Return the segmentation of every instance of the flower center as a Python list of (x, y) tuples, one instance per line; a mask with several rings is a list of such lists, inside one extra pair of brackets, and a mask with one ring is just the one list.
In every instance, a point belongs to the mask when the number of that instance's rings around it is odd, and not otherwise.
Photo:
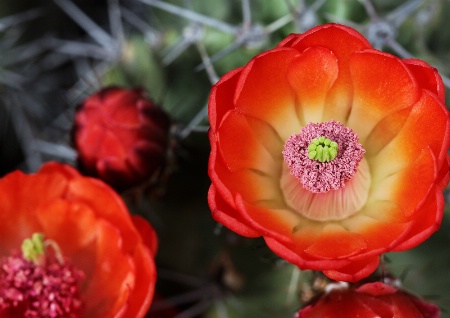
[(79, 293), (79, 283), (84, 277), (84, 273), (74, 267), (63, 258), (58, 246), (54, 241), (44, 239), (44, 235), (40, 233), (34, 233), (30, 239), (25, 239), (22, 245), (22, 254), (16, 251), (9, 256), (0, 260), (0, 313), (14, 313), (10, 316), (30, 318), (51, 317), (57, 318), (68, 317), (80, 317), (82, 304)]
[(338, 144), (330, 139), (323, 136), (318, 137), (312, 140), (308, 147), (308, 158), (312, 160), (316, 160), (322, 162), (329, 162), (333, 160), (337, 156), (338, 150)]
[(365, 151), (360, 143), (358, 143), (358, 136), (349, 128), (336, 121), (331, 121), (320, 123), (310, 123), (303, 128), (299, 134), (294, 134), (286, 141), (283, 152), (284, 158), (290, 169), (290, 173), (297, 178), (305, 189), (314, 193), (323, 193), (345, 187), (346, 182), (352, 178), (356, 171)]

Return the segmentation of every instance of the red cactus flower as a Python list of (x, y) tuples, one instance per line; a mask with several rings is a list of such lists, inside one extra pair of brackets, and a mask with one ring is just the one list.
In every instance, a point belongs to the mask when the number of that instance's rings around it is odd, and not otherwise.
[(148, 179), (164, 165), (168, 146), (168, 135), (170, 126), (168, 117), (164, 111), (153, 103), (141, 89), (130, 89), (111, 87), (102, 90), (88, 97), (77, 110), (73, 132), (75, 144), (80, 165), (88, 174), (99, 178), (118, 189), (124, 189), (138, 184)]
[(0, 234), (0, 317), (96, 317), (144, 317), (151, 303), (156, 279), (154, 260), (157, 241), (154, 231), (144, 219), (136, 216), (131, 217), (122, 199), (108, 186), (99, 180), (82, 176), (70, 166), (54, 163), (47, 163), (36, 174), (26, 175), (19, 171), (13, 172), (0, 179)]
[(253, 58), (248, 64), (225, 75), (212, 89), (209, 104), (211, 154), (209, 164), (209, 174), (212, 181), (208, 198), (214, 219), (236, 232), (247, 237), (263, 237), (270, 248), (280, 256), (304, 269), (320, 270), (335, 280), (356, 281), (371, 274), (379, 265), (379, 255), (386, 252), (407, 250), (426, 240), (439, 227), (443, 212), (443, 189), (449, 181), (449, 161), (447, 153), (450, 140), (450, 116), (444, 104), (444, 86), (436, 70), (420, 60), (399, 58), (373, 49), (364, 37), (351, 28), (334, 23), (314, 28), (303, 34), (291, 34), (275, 48)]
[(299, 311), (293, 318), (344, 318), (353, 317), (376, 318), (389, 318), (387, 317), (409, 318), (413, 317), (420, 318), (436, 318), (440, 317), (440, 310), (436, 305), (426, 302), (416, 296), (398, 289), (390, 285), (379, 282), (367, 283), (357, 288), (351, 287), (343, 287), (331, 289), (320, 297)]

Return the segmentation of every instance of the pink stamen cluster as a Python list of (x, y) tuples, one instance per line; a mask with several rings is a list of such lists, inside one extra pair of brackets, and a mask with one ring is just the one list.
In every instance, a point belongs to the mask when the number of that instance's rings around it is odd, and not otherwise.
[[(361, 144), (358, 143), (358, 136), (349, 128), (338, 122), (332, 121), (320, 123), (310, 123), (303, 128), (299, 134), (294, 134), (285, 142), (283, 153), (284, 159), (290, 169), (290, 173), (294, 176), (299, 179), (304, 188), (314, 193), (323, 193), (345, 187), (345, 182), (352, 178), (356, 171), (365, 151)], [(328, 138), (334, 141), (338, 144), (338, 154), (331, 162), (322, 162), (308, 158), (308, 147), (312, 140), (322, 136)]]
[(79, 293), (79, 283), (84, 277), (84, 273), (65, 262), (61, 264), (54, 258), (47, 257), (41, 265), (27, 260), (17, 252), (11, 256), (7, 257), (0, 261), (0, 316), (2, 312), (14, 312), (14, 316), (29, 318), (41, 318), (45, 317), (58, 318), (70, 318), (81, 317), (82, 304)]

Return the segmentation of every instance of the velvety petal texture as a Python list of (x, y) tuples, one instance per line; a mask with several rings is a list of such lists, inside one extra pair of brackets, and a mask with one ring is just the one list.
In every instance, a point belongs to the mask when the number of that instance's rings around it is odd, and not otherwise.
[(379, 282), (367, 283), (358, 287), (354, 286), (348, 287), (338, 286), (333, 289), (331, 288), (317, 299), (299, 311), (293, 318), (342, 318), (353, 317), (376, 318), (384, 317), (413, 318), (438, 318), (440, 315), (440, 309), (435, 305), (424, 301), (418, 297), (405, 292), (385, 283)]
[(80, 286), (81, 300), (83, 304), (83, 317), (99, 318), (114, 317), (144, 317), (152, 301), (156, 280), (156, 273), (154, 258), (157, 246), (157, 239), (154, 231), (147, 221), (137, 216), (131, 217), (123, 201), (115, 191), (100, 180), (82, 176), (72, 167), (57, 163), (47, 163), (35, 174), (27, 175), (19, 171), (8, 174), (0, 180), (0, 231), (2, 238), (0, 242), (0, 257), (6, 257), (11, 251), (20, 249), (23, 240), (35, 233), (43, 233), (46, 238), (57, 243), (63, 256), (86, 275)]
[[(273, 49), (256, 56), (245, 66), (227, 73), (212, 89), (209, 104), (211, 154), (209, 162), (209, 174), (212, 181), (208, 199), (214, 219), (236, 232), (247, 237), (263, 236), (269, 247), (280, 256), (304, 269), (320, 270), (334, 280), (356, 281), (371, 274), (378, 266), (380, 253), (409, 249), (423, 242), (440, 226), (443, 210), (443, 190), (449, 180), (450, 115), (444, 104), (445, 93), (441, 78), (435, 69), (418, 59), (403, 59), (373, 49), (363, 36), (351, 28), (336, 24), (327, 24), (314, 28), (303, 34), (292, 34)], [(286, 142), (291, 135), (298, 134), (310, 123), (323, 123), (336, 120), (356, 134), (365, 152), (356, 173), (342, 188), (324, 193), (315, 193), (308, 190), (291, 174), (283, 155)]]

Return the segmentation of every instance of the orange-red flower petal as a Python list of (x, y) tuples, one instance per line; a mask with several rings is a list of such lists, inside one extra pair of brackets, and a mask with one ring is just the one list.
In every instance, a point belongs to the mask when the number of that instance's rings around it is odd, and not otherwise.
[(270, 125), (275, 129), (282, 139), (289, 137), (293, 129), (291, 119), (297, 117), (294, 91), (292, 89), (285, 74), (291, 62), (300, 52), (287, 48), (278, 48), (262, 54), (256, 57), (242, 70), (238, 81), (235, 88), (234, 107), (237, 111), (263, 121)]
[(302, 52), (309, 48), (316, 47), (326, 48), (332, 52), (337, 58), (338, 66), (339, 70), (338, 77), (328, 93), (324, 108), (323, 121), (328, 121), (332, 119), (345, 123), (351, 109), (353, 97), (352, 81), (348, 64), (349, 57), (355, 52), (370, 48), (370, 44), (361, 34), (350, 28), (336, 24), (328, 24), (320, 27), (314, 28), (302, 34), (295, 34), (290, 36), (279, 44), (279, 47), (292, 47)]
[(442, 78), (440, 76), (437, 70), (421, 60), (412, 58), (403, 60), (406, 66), (412, 74), (422, 89), (426, 89), (436, 95), (440, 101), (440, 102), (445, 103), (445, 89)]
[(208, 200), (212, 213), (213, 218), (218, 222), (232, 229), (239, 234), (243, 236), (250, 237), (257, 237), (261, 235), (257, 231), (252, 229), (249, 224), (247, 224), (239, 220), (240, 216), (236, 213), (231, 215), (228, 211), (237, 211), (231, 208), (216, 191), (215, 187), (210, 187), (208, 194)]
[(377, 123), (383, 118), (390, 113), (413, 105), (419, 99), (419, 94), (418, 85), (406, 66), (398, 58), (391, 55), (374, 50), (364, 50), (366, 51), (356, 52), (351, 56), (349, 63), (354, 92), (351, 112), (347, 124), (350, 127), (358, 134), (361, 143), (365, 146), (365, 139)]
[(338, 61), (336, 56), (329, 50), (321, 47), (307, 48), (298, 56), (291, 61), (286, 72), (289, 82), (295, 92), (298, 116), (301, 116), (300, 120), (303, 126), (310, 122), (321, 122), (324, 115), (325, 102), (330, 89), (338, 77)]

